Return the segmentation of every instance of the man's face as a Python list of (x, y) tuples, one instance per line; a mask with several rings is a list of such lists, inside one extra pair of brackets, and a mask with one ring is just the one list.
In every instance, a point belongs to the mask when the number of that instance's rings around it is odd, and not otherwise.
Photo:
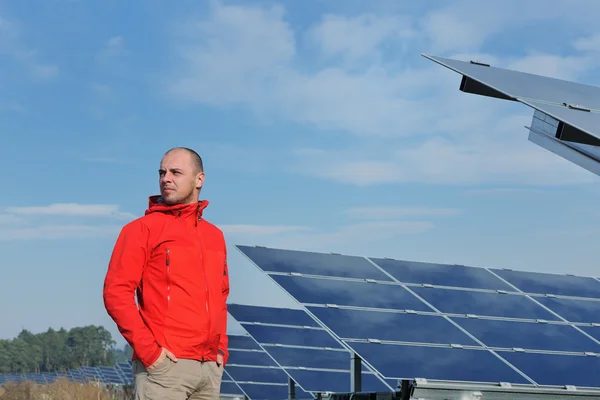
[(198, 195), (204, 179), (204, 173), (196, 171), (190, 154), (183, 150), (175, 150), (166, 154), (161, 161), (159, 172), (159, 183), (161, 195), (165, 203), (169, 205), (187, 203), (192, 203), (198, 201)]

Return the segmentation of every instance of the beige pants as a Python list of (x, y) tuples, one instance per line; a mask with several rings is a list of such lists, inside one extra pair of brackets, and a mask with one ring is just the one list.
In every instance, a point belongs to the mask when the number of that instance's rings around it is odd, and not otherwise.
[(203, 362), (186, 359), (179, 359), (176, 363), (167, 358), (150, 372), (137, 360), (133, 361), (132, 370), (135, 383), (135, 400), (218, 400), (220, 396), (220, 391), (223, 369), (214, 362)]

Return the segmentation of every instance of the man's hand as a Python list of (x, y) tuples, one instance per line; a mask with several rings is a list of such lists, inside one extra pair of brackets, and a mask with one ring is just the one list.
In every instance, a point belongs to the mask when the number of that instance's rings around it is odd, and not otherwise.
[(220, 354), (218, 354), (217, 357), (217, 365), (219, 368), (223, 368), (223, 356)]
[(161, 354), (160, 354), (158, 358), (153, 364), (148, 367), (147, 366), (147, 371), (151, 371), (167, 358), (168, 358), (174, 362), (177, 362), (177, 359), (175, 355), (165, 348), (162, 348)]

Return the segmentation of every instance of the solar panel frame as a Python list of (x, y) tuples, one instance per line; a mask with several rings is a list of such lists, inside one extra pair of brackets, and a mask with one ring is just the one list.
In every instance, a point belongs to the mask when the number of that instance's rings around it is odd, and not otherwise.
[[(515, 379), (512, 386), (522, 386), (525, 388), (541, 387), (534, 380), (508, 361), (500, 356), (497, 351), (487, 348), (485, 344), (476, 338), (466, 330), (459, 326), (457, 327), (477, 341), (480, 345), (480, 351), (488, 352), (517, 374), (525, 380)], [(251, 263), (257, 267), (264, 273), (272, 279), (274, 283), (287, 293), (300, 306), (308, 312), (320, 325), (329, 330), (331, 334), (337, 337), (352, 350), (352, 344), (367, 344), (380, 343), (377, 340), (373, 341), (353, 342), (345, 341), (311, 312), (308, 306), (304, 303), (297, 299), (278, 283), (269, 272), (262, 269), (260, 265), (255, 262), (249, 257), (247, 257)], [(535, 351), (519, 349), (517, 348), (506, 354), (518, 353), (529, 354), (552, 354), (552, 352), (544, 351)], [(586, 352), (575, 355), (571, 353), (554, 353), (561, 355), (577, 357), (582, 356), (589, 356), (596, 357), (600, 356), (596, 353), (592, 352)], [(369, 358), (365, 359), (357, 350), (358, 355), (362, 358), (363, 362), (375, 371), (377, 371), (370, 362)], [(583, 387), (582, 389), (587, 390), (596, 391), (600, 389), (600, 386)], [(559, 385), (549, 385), (548, 388), (552, 390), (559, 386), (558, 389), (565, 389)], [(548, 310), (559, 317), (561, 321), (560, 323), (567, 322), (563, 317), (550, 310)], [(434, 307), (430, 305), (436, 312), (451, 320), (450, 317), (445, 315)], [(465, 383), (475, 384), (482, 383), (475, 381), (468, 381)], [(409, 376), (405, 379), (414, 379), (420, 377)], [(525, 294), (515, 287), (517, 292), (523, 295)], [(383, 378), (391, 378), (385, 375), (380, 373)], [(402, 285), (399, 281), (391, 276), (396, 282)], [(536, 297), (529, 296), (534, 302)], [(573, 327), (577, 326), (574, 324), (568, 324)], [(542, 307), (546, 307), (542, 304), (538, 303)], [(246, 255), (241, 249), (242, 254)], [(600, 342), (594, 339), (596, 343)], [(447, 348), (452, 348), (455, 346), (451, 346)], [(491, 382), (497, 384), (500, 382)], [(593, 336), (587, 335), (591, 338)]]

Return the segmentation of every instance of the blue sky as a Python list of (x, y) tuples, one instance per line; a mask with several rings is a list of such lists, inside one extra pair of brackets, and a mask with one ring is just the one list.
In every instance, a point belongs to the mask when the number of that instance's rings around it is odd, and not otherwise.
[[(207, 178), (201, 197), (211, 201), (205, 216), (224, 230), (229, 246), (245, 244), (538, 271), (597, 275), (596, 241), (600, 230), (600, 178), (528, 142), (526, 128), (534, 112), (525, 106), (460, 93), (458, 75), (423, 58), (421, 52), (464, 60), (477, 59), (498, 66), (600, 86), (600, 34), (595, 17), (600, 14), (599, 1), (560, 1), (430, 2), (299, 1), (118, 2), (46, 1), (0, 2), (0, 153), (4, 166), (0, 219), (1, 284), (0, 338), (11, 338), (24, 328), (35, 331), (102, 323), (123, 343), (102, 305), (102, 284), (112, 246), (121, 226), (144, 212), (148, 196), (158, 191), (157, 167), (167, 148), (186, 145), (199, 151), (205, 162)], [(231, 302), (294, 307), (294, 303), (234, 249), (230, 248)]]

